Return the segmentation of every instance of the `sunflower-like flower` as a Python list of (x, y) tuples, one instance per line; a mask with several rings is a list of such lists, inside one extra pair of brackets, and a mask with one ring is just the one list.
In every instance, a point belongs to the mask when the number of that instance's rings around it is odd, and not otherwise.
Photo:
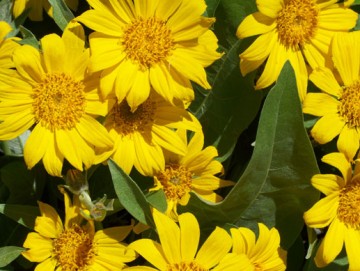
[(360, 31), (356, 31), (348, 33), (339, 33), (334, 36), (331, 49), (334, 65), (340, 77), (333, 74), (329, 69), (321, 68), (314, 70), (310, 76), (310, 80), (324, 92), (320, 93), (308, 93), (303, 104), (303, 112), (320, 117), (311, 130), (311, 134), (318, 143), (323, 144), (332, 141), (338, 134), (337, 146), (339, 151), (345, 153), (348, 159), (352, 159), (355, 155), (359, 148), (360, 135), (359, 131), (360, 127), (360, 52)]
[(76, 19), (95, 31), (89, 38), (92, 55), (90, 68), (92, 72), (101, 71), (101, 90), (105, 98), (110, 92), (115, 92), (120, 103), (125, 97), (128, 104), (133, 111), (148, 98), (151, 87), (172, 104), (176, 100), (192, 101), (194, 94), (191, 86), (190, 80), (207, 89), (210, 88), (204, 68), (221, 56), (217, 51), (217, 38), (209, 28), (216, 19), (202, 16), (206, 9), (205, 0), (175, 0), (171, 1), (151, 0), (120, 0), (110, 1), (88, 0), (88, 3), (94, 8), (81, 15)]
[(154, 209), (153, 216), (160, 241), (160, 244), (150, 239), (140, 239), (128, 245), (135, 250), (150, 263), (155, 267), (141, 266), (130, 267), (128, 271), (149, 271), (154, 270), (181, 271), (185, 270), (202, 271), (231, 271), (238, 270), (251, 271), (251, 264), (245, 255), (239, 257), (237, 254), (228, 253), (232, 245), (231, 237), (223, 228), (216, 227), (198, 251), (200, 232), (199, 225), (193, 214), (189, 213), (184, 213), (179, 216), (179, 226), (170, 218)]
[(108, 114), (108, 102), (100, 102), (98, 94), (98, 75), (90, 76), (87, 72), (87, 66), (89, 58), (89, 50), (84, 48), (84, 31), (78, 23), (68, 25), (61, 38), (54, 34), (47, 35), (41, 39), (42, 52), (29, 45), (21, 46), (14, 51), (13, 60), (17, 71), (9, 69), (6, 73), (0, 73), (1, 91), (0, 89), (0, 140), (10, 140), (20, 135), (28, 129), (33, 128), (24, 148), (24, 160), (30, 169), (42, 159), (45, 167), (49, 174), (60, 176), (64, 158), (69, 161), (71, 165), (82, 171), (85, 164), (86, 169), (96, 162), (97, 156), (113, 148), (113, 142), (106, 130), (93, 116)]
[(6, 35), (10, 33), (12, 29), (11, 28), (9, 24), (4, 21), (0, 21), (0, 69), (4, 69), (13, 68), (14, 64), (12, 60), (12, 56), (14, 49), (20, 46), (20, 45), (12, 39), (8, 39), (7, 40)]
[(351, 30), (355, 25), (358, 17), (357, 13), (346, 7), (354, 1), (346, 1), (342, 4), (335, 0), (256, 0), (257, 6), (259, 11), (247, 16), (238, 27), (237, 34), (238, 38), (245, 38), (251, 36), (260, 35), (249, 48), (240, 55), (240, 68), (243, 75), (253, 71), (266, 61), (265, 67), (259, 79), (257, 80), (255, 88), (260, 89), (267, 87), (276, 81), (285, 62), (289, 60), (295, 72), (300, 99), (303, 100), (306, 94), (308, 75), (306, 63), (313, 69), (319, 66), (326, 66), (330, 60), (329, 55), (329, 47), (332, 37), (335, 32), (341, 32)]
[(252, 270), (273, 271), (284, 271), (286, 268), (286, 252), (280, 246), (280, 236), (278, 232), (275, 228), (268, 229), (265, 224), (259, 223), (258, 224), (259, 231), (257, 240), (254, 232), (247, 228), (243, 227), (230, 229), (233, 241), (233, 245), (232, 252), (241, 255), (246, 255), (252, 264), (253, 268)]
[(34, 232), (29, 233), (23, 245), (27, 250), (21, 253), (29, 261), (39, 263), (35, 270), (40, 271), (67, 270), (90, 270), (94, 271), (103, 270), (122, 270), (126, 265), (125, 263), (132, 261), (136, 258), (136, 253), (124, 243), (121, 243), (131, 231), (132, 226), (122, 226), (103, 229), (95, 232), (93, 221), (86, 221), (79, 215), (79, 203), (78, 198), (74, 197), (74, 203), (72, 204), (70, 198), (66, 192), (62, 189), (64, 195), (65, 211), (65, 219), (64, 224), (61, 220), (55, 209), (49, 205), (38, 201), (41, 214), (42, 215), (36, 218)]
[(360, 198), (360, 170), (358, 160), (353, 174), (351, 163), (343, 153), (331, 153), (323, 156), (322, 161), (338, 169), (342, 176), (331, 174), (317, 174), (312, 177), (311, 182), (313, 186), (326, 196), (321, 199), (310, 209), (304, 213), (304, 219), (307, 225), (312, 228), (322, 228), (329, 227), (317, 251), (315, 258), (315, 262), (318, 267), (323, 267), (331, 263), (342, 250), (344, 244), (349, 263), (349, 270), (360, 270), (360, 261), (358, 252), (360, 248), (360, 208), (359, 204)]
[(213, 191), (219, 188), (234, 185), (232, 181), (223, 180), (218, 177), (213, 176), (223, 172), (223, 168), (222, 164), (214, 159), (219, 154), (214, 146), (209, 146), (203, 149), (204, 141), (204, 137), (202, 131), (195, 133), (188, 144), (185, 130), (177, 130), (187, 148), (185, 155), (178, 155), (165, 151), (165, 169), (155, 173), (154, 179), (155, 181), (155, 187), (150, 189), (152, 191), (163, 189), (167, 202), (167, 209), (166, 214), (177, 221), (177, 205), (187, 205), (190, 198), (190, 192), (194, 192), (202, 198), (211, 202), (219, 202), (223, 198)]
[[(15, 18), (21, 15), (26, 9), (30, 9), (29, 16), (30, 20), (35, 21), (42, 21), (43, 19), (43, 8), (47, 13), (48, 15), (52, 17), (53, 15), (53, 9), (51, 5), (49, 4), (48, 0), (14, 0), (13, 7), (13, 14)], [(69, 7), (71, 9), (76, 12), (78, 5), (78, 0), (65, 0), (65, 2)]]
[(128, 104), (124, 99), (120, 104), (115, 104), (106, 119), (104, 124), (115, 143), (115, 151), (112, 155), (112, 158), (125, 172), (130, 173), (133, 166), (142, 174), (148, 176), (153, 176), (154, 172), (164, 170), (165, 164), (164, 156), (162, 148), (178, 154), (185, 154), (186, 150), (186, 145), (175, 132), (174, 129), (185, 129), (193, 131), (201, 131), (201, 126), (197, 119), (190, 113), (181, 107), (174, 107), (160, 96), (154, 93), (133, 112)]

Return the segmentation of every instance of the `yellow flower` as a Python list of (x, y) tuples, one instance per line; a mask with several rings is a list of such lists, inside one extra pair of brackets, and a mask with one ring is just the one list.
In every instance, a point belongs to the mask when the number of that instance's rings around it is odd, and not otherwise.
[(99, 101), (97, 85), (98, 81), (97, 76), (89, 76), (86, 69), (89, 58), (89, 50), (84, 48), (84, 31), (79, 24), (73, 23), (64, 32), (62, 38), (54, 34), (47, 35), (41, 39), (42, 52), (29, 45), (21, 46), (14, 51), (13, 58), (17, 71), (9, 69), (6, 73), (1, 72), (0, 77), (1, 87), (0, 98), (0, 140), (10, 140), (20, 135), (27, 130), (34, 127), (25, 145), (24, 152), (24, 157), (28, 167), (31, 168), (42, 159), (45, 167), (49, 174), (60, 176), (64, 158), (68, 160), (74, 167), (82, 171), (83, 163), (87, 169), (94, 163), (98, 154), (113, 147), (113, 143), (105, 128), (92, 117), (96, 115), (107, 115), (109, 103)]
[(4, 21), (0, 21), (0, 69), (14, 68), (14, 64), (12, 60), (12, 56), (14, 49), (20, 46), (20, 45), (12, 39), (6, 39), (6, 35), (10, 33), (12, 29), (11, 28), (9, 24)]
[(289, 60), (295, 72), (300, 99), (303, 100), (306, 94), (308, 75), (306, 63), (312, 68), (327, 65), (329, 60), (329, 47), (332, 36), (337, 31), (348, 31), (354, 27), (358, 17), (357, 13), (347, 8), (353, 1), (344, 1), (348, 3), (339, 3), (335, 0), (257, 0), (256, 3), (259, 11), (246, 17), (240, 25), (237, 31), (237, 37), (242, 38), (261, 34), (251, 46), (240, 55), (240, 66), (242, 74), (244, 75), (256, 69), (267, 59), (266, 65), (260, 77), (257, 81), (255, 88), (260, 89), (264, 88), (272, 84), (277, 79), (282, 68), (285, 62)]
[(282, 271), (286, 269), (286, 252), (280, 248), (280, 236), (278, 232), (275, 228), (269, 229), (263, 223), (258, 223), (259, 232), (257, 240), (253, 231), (247, 228), (242, 227), (238, 228), (232, 228), (230, 229), (233, 241), (233, 247), (232, 252), (241, 255), (246, 254), (252, 264), (253, 268), (252, 270), (270, 271)]
[(217, 271), (252, 270), (250, 269), (243, 269), (244, 266), (251, 266), (248, 260), (245, 256), (241, 257), (237, 255), (228, 253), (232, 245), (231, 236), (223, 229), (216, 227), (198, 251), (200, 232), (198, 223), (195, 217), (190, 213), (186, 213), (179, 215), (179, 226), (170, 218), (154, 209), (153, 214), (154, 219), (161, 244), (149, 239), (140, 239), (128, 245), (135, 250), (150, 263), (155, 267), (140, 266), (130, 267), (128, 271), (149, 271), (153, 270), (170, 271), (180, 271), (187, 270), (198, 271), (219, 270)]
[(136, 253), (125, 244), (120, 242), (124, 240), (131, 230), (132, 226), (113, 227), (101, 230), (95, 232), (93, 220), (85, 223), (79, 213), (79, 201), (74, 199), (74, 205), (71, 204), (70, 199), (66, 192), (62, 191), (64, 195), (65, 209), (65, 219), (64, 224), (53, 207), (42, 202), (38, 202), (39, 207), (41, 212), (41, 216), (36, 218), (34, 232), (29, 233), (23, 245), (27, 250), (21, 254), (30, 261), (39, 263), (35, 270), (38, 271), (46, 271), (61, 270), (65, 271), (76, 270), (90, 270), (94, 271), (105, 270), (122, 270), (126, 262), (130, 262), (136, 258)]
[[(194, 134), (187, 147), (185, 155), (177, 155), (169, 152), (165, 152), (165, 170), (156, 172), (154, 177), (155, 183), (155, 187), (151, 191), (163, 189), (167, 200), (167, 209), (166, 213), (175, 220), (177, 220), (177, 204), (186, 205), (190, 198), (190, 192), (194, 192), (202, 198), (211, 202), (217, 202), (223, 199), (213, 191), (221, 187), (230, 186), (235, 183), (221, 179), (213, 175), (223, 172), (222, 164), (214, 159), (218, 154), (215, 147), (209, 146), (203, 149), (204, 141), (203, 133), (201, 131)], [(187, 144), (186, 132), (178, 130), (184, 143)]]
[(158, 95), (154, 93), (133, 112), (125, 100), (113, 107), (106, 119), (104, 124), (115, 143), (115, 151), (112, 156), (113, 160), (122, 167), (125, 172), (129, 173), (134, 166), (142, 174), (148, 176), (153, 176), (155, 171), (164, 170), (165, 164), (162, 148), (172, 151), (179, 154), (184, 154), (186, 150), (186, 146), (173, 129), (181, 128), (196, 131), (201, 130), (201, 126), (197, 119), (183, 108), (175, 107), (170, 104)]
[(360, 108), (360, 32), (357, 31), (349, 33), (339, 33), (335, 35), (332, 44), (332, 57), (335, 67), (340, 75), (341, 81), (337, 82), (337, 77), (329, 69), (321, 68), (316, 69), (310, 76), (310, 80), (324, 92), (322, 93), (308, 93), (303, 104), (303, 112), (309, 114), (321, 117), (312, 128), (311, 133), (315, 140), (321, 144), (329, 142), (338, 135), (337, 146), (339, 151), (345, 153), (348, 159), (352, 159), (359, 148), (360, 133), (359, 135), (360, 123), (359, 112)]
[[(26, 9), (30, 9), (29, 18), (33, 21), (42, 21), (43, 19), (43, 8), (47, 13), (48, 15), (52, 17), (53, 15), (53, 9), (51, 5), (49, 4), (48, 0), (14, 0), (13, 7), (13, 14), (15, 18), (21, 15)], [(78, 0), (65, 0), (65, 2), (69, 7), (71, 9), (76, 12), (78, 5)]]
[(110, 1), (88, 0), (88, 2), (93, 8), (76, 18), (94, 31), (89, 38), (92, 55), (90, 67), (92, 71), (102, 71), (101, 88), (104, 97), (108, 96), (111, 92), (115, 92), (120, 103), (125, 97), (132, 111), (133, 111), (148, 98), (152, 86), (156, 92), (172, 103), (176, 100), (192, 101), (194, 94), (190, 82), (193, 81), (205, 88), (210, 89), (204, 69), (221, 56), (217, 51), (217, 39), (213, 32), (208, 29), (216, 19), (200, 16), (206, 11), (205, 0), (175, 0), (171, 1), (151, 0), (122, 0)]
[(355, 167), (355, 170), (353, 175), (351, 164), (343, 153), (331, 153), (322, 157), (322, 161), (335, 167), (341, 172), (342, 177), (332, 174), (320, 174), (314, 175), (311, 181), (313, 186), (326, 196), (318, 201), (311, 209), (304, 213), (304, 219), (307, 225), (312, 228), (324, 228), (329, 226), (328, 230), (317, 251), (315, 258), (315, 262), (318, 267), (323, 267), (332, 262), (341, 251), (344, 243), (350, 266), (348, 270), (360, 270), (360, 260), (359, 256), (360, 242), (360, 181), (360, 169), (358, 163)]

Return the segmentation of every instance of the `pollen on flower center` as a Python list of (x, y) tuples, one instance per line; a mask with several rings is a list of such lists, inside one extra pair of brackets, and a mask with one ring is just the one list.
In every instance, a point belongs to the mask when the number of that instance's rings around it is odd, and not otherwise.
[(343, 93), (340, 99), (340, 104), (338, 109), (339, 111), (340, 116), (342, 117), (349, 127), (360, 127), (360, 81), (358, 81), (349, 86), (344, 88)]
[(194, 261), (190, 261), (192, 262), (182, 262), (168, 265), (167, 267), (167, 271), (207, 271), (209, 270), (205, 268), (200, 265)]
[(75, 225), (70, 228), (65, 230), (59, 237), (53, 241), (53, 246), (55, 257), (63, 271), (82, 270), (87, 270), (87, 266), (91, 263), (92, 260), (95, 255), (93, 244), (88, 232), (84, 231), (79, 225)]
[(114, 128), (119, 134), (126, 135), (130, 134), (136, 131), (141, 132), (145, 131), (147, 126), (153, 123), (156, 109), (156, 102), (152, 101), (151, 99), (147, 99), (145, 102), (138, 106), (135, 112), (131, 112), (131, 108), (125, 100), (119, 104), (114, 106), (110, 113), (108, 117), (112, 123)]
[(337, 211), (337, 215), (340, 221), (341, 221), (348, 226), (356, 229), (360, 229), (360, 204), (359, 206), (360, 198), (360, 181), (353, 181), (346, 185), (340, 192), (339, 198), (340, 198), (339, 202), (339, 206)]
[(122, 44), (127, 55), (131, 60), (140, 65), (144, 69), (148, 68), (152, 65), (158, 63), (170, 55), (174, 45), (170, 29), (167, 27), (166, 22), (154, 17), (144, 19), (141, 18), (131, 23), (125, 30)]
[(290, 0), (285, 2), (285, 4), (281, 11), (278, 14), (276, 21), (277, 29), (279, 40), (286, 48), (291, 48), (296, 49), (300, 46), (309, 41), (315, 34), (317, 28), (318, 20), (318, 10), (315, 5), (313, 0)]
[(180, 200), (183, 196), (191, 191), (192, 177), (194, 175), (183, 166), (174, 164), (169, 164), (171, 165), (166, 165), (165, 170), (156, 176), (157, 180), (162, 184), (166, 198), (174, 200)]
[(51, 130), (60, 129), (70, 129), (76, 126), (85, 111), (85, 107), (86, 103), (83, 83), (79, 81), (75, 81), (71, 76), (63, 73), (49, 73), (41, 81), (33, 87), (33, 108), (36, 121)]

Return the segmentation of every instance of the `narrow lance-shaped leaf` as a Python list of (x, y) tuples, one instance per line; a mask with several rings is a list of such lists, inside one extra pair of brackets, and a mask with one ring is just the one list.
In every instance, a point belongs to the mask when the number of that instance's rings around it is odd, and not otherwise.
[(209, 205), (193, 195), (187, 207), (178, 209), (182, 211), (192, 211), (203, 225), (220, 225), (228, 223), (240, 226), (245, 226), (256, 229), (256, 222), (264, 222), (268, 227), (276, 226), (281, 234), (282, 246), (286, 249), (290, 247), (296, 239), (303, 226), (303, 212), (310, 208), (318, 199), (319, 193), (311, 186), (310, 180), (313, 175), (318, 173), (317, 163), (308, 137), (303, 125), (303, 119), (300, 102), (298, 97), (295, 78), (291, 65), (286, 63), (279, 77), (275, 86), (268, 95), (261, 113), (254, 152), (250, 161), (245, 171), (223, 202)]
[(53, 8), (53, 15), (55, 23), (58, 25), (61, 30), (64, 30), (67, 25), (74, 17), (73, 13), (70, 10), (65, 3), (64, 0), (48, 0), (51, 5)]

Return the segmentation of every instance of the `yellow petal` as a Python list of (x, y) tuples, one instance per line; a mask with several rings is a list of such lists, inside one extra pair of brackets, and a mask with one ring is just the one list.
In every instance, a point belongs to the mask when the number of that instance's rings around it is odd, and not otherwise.
[(340, 97), (340, 96), (342, 92), (342, 88), (341, 87), (335, 78), (334, 75), (330, 69), (322, 67), (319, 67), (316, 69), (310, 74), (309, 79), (319, 88), (323, 91), (327, 93), (336, 97)]
[(152, 128), (152, 139), (154, 143), (168, 150), (177, 154), (184, 155), (186, 151), (186, 146), (182, 140), (178, 137), (174, 131), (166, 127), (161, 126), (157, 125), (153, 125)]
[(345, 236), (347, 229), (344, 224), (343, 224), (337, 219), (335, 219), (329, 228), (319, 248), (315, 257), (315, 262), (318, 267), (322, 267), (326, 264), (333, 262), (333, 261), (340, 252), (342, 250)]
[(269, 32), (273, 33), (272, 29), (275, 29), (276, 25), (276, 20), (263, 14), (260, 12), (256, 12), (247, 16), (240, 24), (238, 28), (236, 33), (237, 37), (243, 39), (247, 37), (253, 36), (266, 33)]
[(284, 5), (283, 0), (256, 0), (257, 7), (260, 12), (265, 15), (272, 18), (276, 18), (278, 14), (278, 13), (282, 8)]
[(275, 45), (270, 53), (269, 57), (267, 61), (263, 72), (257, 82), (255, 88), (257, 89), (261, 89), (269, 86), (276, 81), (281, 71), (286, 60), (288, 59), (287, 54), (287, 50), (283, 45), (276, 43), (275, 44)]
[(91, 52), (92, 52), (90, 69), (93, 72), (99, 71), (104, 69), (109, 68), (119, 63), (125, 58), (126, 54), (121, 45), (118, 41), (118, 38), (113, 38), (106, 35), (98, 32), (94, 32), (89, 37)]
[[(115, 91), (115, 81), (117, 78), (119, 72), (120, 66), (116, 66), (106, 69), (101, 72), (100, 85), (100, 94), (102, 99), (104, 99), (108, 98), (110, 94), (115, 94), (114, 89)], [(124, 98), (127, 93), (127, 92), (123, 95)], [(118, 98), (119, 102), (123, 100)]]
[[(115, 91), (118, 102), (119, 103), (127, 96), (135, 83), (135, 79), (138, 75), (139, 69), (138, 65), (136, 65), (129, 60), (125, 59), (125, 60), (121, 62), (117, 70), (114, 71), (117, 72), (117, 73), (115, 81), (116, 85), (115, 86)], [(146, 92), (148, 92), (150, 88), (149, 79), (148, 82), (141, 82), (147, 84), (144, 88)], [(143, 92), (141, 85), (137, 84), (137, 85), (140, 89), (137, 90)], [(143, 79), (140, 74), (140, 79)]]
[(0, 21), (0, 42), (2, 41), (9, 32), (11, 32), (12, 28), (11, 27), (8, 23), (4, 21)]
[(326, 195), (330, 195), (332, 193), (340, 191), (345, 185), (345, 183), (344, 179), (336, 175), (332, 174), (316, 174), (311, 178), (311, 182), (314, 187), (321, 192)]
[(360, 34), (356, 31), (352, 33), (339, 33), (335, 35), (332, 44), (332, 52), (334, 64), (346, 86), (348, 86), (359, 79), (360, 61), (360, 52), (354, 49), (354, 44), (359, 44), (360, 40)]
[(27, 79), (28, 81), (33, 82), (40, 82), (45, 72), (41, 64), (40, 55), (39, 51), (33, 47), (29, 45), (25, 45), (18, 48), (14, 51), (13, 60), (15, 64), (16, 68), (20, 75)]
[(34, 117), (32, 113), (32, 108), (27, 107), (25, 110), (16, 113), (8, 116), (0, 123), (0, 140), (8, 140), (13, 139), (21, 135), (33, 125), (35, 121)]
[(62, 40), (58, 35), (54, 34), (50, 34), (45, 36), (41, 39), (41, 45), (43, 52), (43, 57), (45, 65), (46, 72), (50, 73), (57, 72), (64, 72), (64, 60), (66, 56), (64, 44)]
[(157, 8), (159, 1), (160, 0), (134, 0), (134, 3), (136, 14), (139, 17), (145, 18), (153, 16)]
[(52, 244), (53, 240), (44, 237), (34, 232), (32, 232), (28, 234), (26, 239), (23, 245), (23, 247), (31, 249), (23, 252), (22, 253), (23, 256), (30, 261), (35, 262), (41, 262), (45, 260), (51, 256), (53, 248)]
[(340, 134), (337, 143), (337, 147), (339, 151), (344, 153), (347, 157), (347, 158), (350, 162), (352, 160), (359, 149), (359, 135), (357, 129), (353, 128), (349, 128), (346, 124)]
[[(166, 270), (167, 268), (168, 263), (165, 257), (163, 248), (157, 243), (154, 241), (150, 239), (140, 239), (130, 244), (129, 247), (133, 249), (137, 252), (143, 257), (150, 263), (155, 266), (158, 270)], [(147, 270), (149, 269), (144, 269)]]
[[(351, 271), (360, 270), (360, 259), (358, 256), (359, 247), (360, 241), (360, 235), (359, 231), (351, 228), (347, 228), (342, 230), (346, 231), (345, 232), (345, 243), (346, 253), (348, 258), (349, 264), (349, 270)], [(340, 238), (336, 236), (332, 235), (336, 238)]]
[(177, 51), (179, 50), (174, 50), (173, 54), (168, 58), (168, 61), (173, 68), (174, 68), (181, 74), (192, 81), (193, 81), (201, 86), (206, 89), (210, 89), (211, 87), (208, 82), (204, 68), (194, 59), (190, 56), (182, 52)]
[(240, 58), (245, 60), (252, 61), (265, 60), (269, 55), (272, 50), (274, 45), (276, 41), (276, 37), (277, 36), (272, 33), (266, 33), (266, 34), (259, 36), (244, 52), (240, 54)]
[(338, 135), (339, 135), (345, 124), (339, 117), (338, 114), (327, 114), (318, 120), (314, 126), (311, 131), (311, 135), (313, 136), (315, 140), (321, 144), (324, 144), (329, 142), (333, 139)]
[[(321, 67), (326, 65), (326, 59), (322, 53), (313, 45), (310, 43), (303, 46), (302, 51), (305, 57), (307, 62), (310, 66), (313, 69), (320, 66)], [(330, 61), (330, 57), (328, 57), (328, 61)]]
[(156, 226), (160, 241), (162, 247), (166, 257), (169, 263), (178, 263), (182, 260), (181, 257), (181, 250), (180, 241), (181, 239), (180, 234), (180, 230), (176, 223), (172, 219), (156, 210), (157, 209), (153, 209), (153, 216)]
[(56, 144), (55, 143), (55, 137), (49, 137), (48, 147), (49, 145), (49, 147), (45, 153), (44, 157), (43, 158), (43, 163), (46, 170), (50, 175), (55, 176), (59, 176), (60, 178), (61, 174), (62, 166), (64, 158), (63, 154), (60, 152)]
[(148, 136), (137, 132), (133, 134), (133, 140), (135, 148), (135, 156), (134, 165), (139, 172), (143, 175), (148, 176), (153, 176), (154, 172), (158, 172), (164, 170), (165, 164), (164, 157), (160, 146), (156, 144), (151, 144), (147, 142), (151, 142), (149, 138), (143, 138)]
[(36, 266), (35, 270), (38, 271), (51, 271), (55, 270), (55, 269), (58, 264), (57, 260), (55, 258), (51, 257), (40, 263)]
[(220, 261), (229, 251), (232, 245), (232, 240), (228, 233), (222, 228), (216, 227), (214, 231), (210, 235), (204, 243), (200, 249), (196, 256), (196, 261), (205, 268), (209, 269), (213, 267), (220, 262)]
[[(100, 11), (96, 9), (92, 9), (84, 12), (80, 16), (76, 17), (76, 20), (84, 24), (89, 28), (109, 36), (114, 37), (120, 37), (123, 35), (122, 26), (124, 26), (125, 22), (118, 18), (116, 15), (105, 9)], [(96, 2), (100, 3), (99, 1)], [(92, 3), (89, 4), (92, 5)], [(96, 1), (91, 1), (94, 2)]]
[(337, 212), (339, 197), (339, 192), (335, 192), (320, 200), (310, 209), (304, 213), (304, 218), (305, 222), (309, 227), (314, 228), (322, 228), (326, 227), (333, 222), (336, 216)]
[(119, 136), (116, 143), (115, 147), (115, 151), (113, 155), (112, 154), (112, 159), (129, 175), (134, 165), (135, 155), (135, 149), (133, 141), (128, 137), (126, 136)]
[(114, 14), (116, 14), (118, 18), (125, 22), (126, 24), (130, 23), (136, 19), (135, 9), (133, 1), (129, 0), (124, 0), (126, 1), (111, 1), (110, 5), (111, 4), (114, 10)]
[(51, 206), (42, 202), (38, 201), (38, 203), (40, 210), (42, 216), (51, 219), (54, 223), (54, 229), (56, 230), (57, 234), (58, 235), (60, 235), (62, 233), (63, 229), (63, 225), (61, 220), (55, 209)]
[(54, 134), (49, 131), (49, 130), (45, 128), (40, 124), (37, 124), (31, 133), (25, 145), (24, 152), (24, 158), (27, 165), (29, 169), (33, 168), (43, 157), (49, 145), (49, 142), (51, 142), (50, 138), (54, 137)]
[(328, 8), (330, 9), (326, 9), (320, 10), (318, 17), (318, 25), (317, 27), (334, 31), (348, 31), (354, 27), (355, 27), (357, 19), (358, 19), (358, 14), (352, 10), (347, 8)]
[(339, 152), (333, 152), (335, 153), (330, 153), (323, 156), (321, 160), (323, 162), (335, 167), (341, 172), (343, 177), (344, 177), (345, 182), (347, 182), (351, 180), (352, 173), (352, 169), (351, 164), (344, 154)]
[(303, 101), (307, 92), (307, 88), (308, 74), (307, 69), (304, 58), (301, 52), (299, 51), (290, 51), (289, 49), (288, 53), (288, 57), (291, 64), (294, 70), (299, 95), (300, 99), (300, 101)]
[(104, 245), (109, 244), (117, 243), (123, 241), (131, 231), (133, 227), (133, 226), (129, 225), (131, 226), (124, 226), (107, 228), (96, 232), (93, 240), (98, 244)]
[(159, 1), (157, 9), (155, 11), (155, 15), (156, 15), (163, 20), (166, 21), (170, 18), (169, 17), (173, 15), (182, 3), (182, 0), (174, 0), (172, 1), (167, 2), (161, 1)]
[(338, 111), (339, 101), (337, 100), (333, 97), (327, 94), (323, 93), (308, 93), (305, 97), (304, 101), (303, 102), (303, 112), (307, 114), (310, 114), (316, 116), (322, 116), (330, 114), (335, 115)]
[(230, 230), (233, 241), (233, 243), (232, 252), (238, 254), (247, 254), (249, 250), (249, 248), (251, 248), (255, 246), (255, 234), (250, 229), (243, 227), (237, 228), (239, 229), (231, 228)]
[(134, 112), (140, 104), (144, 103), (148, 98), (150, 94), (150, 85), (149, 72), (148, 70), (142, 71), (143, 70), (138, 70), (135, 74), (134, 80), (126, 97), (127, 102), (130, 107), (132, 112)]
[(194, 215), (190, 213), (185, 213), (178, 216), (180, 231), (180, 235), (181, 241), (180, 239), (181, 249), (181, 257), (182, 261), (192, 261), (195, 257), (198, 247), (200, 235), (200, 230), (199, 225)]
[(192, 155), (188, 155), (184, 157), (181, 161), (181, 163), (185, 164), (187, 167), (189, 171), (193, 172), (200, 171), (201, 173), (201, 169), (205, 168), (211, 161), (213, 159), (218, 156), (218, 153), (216, 148), (212, 146), (209, 146), (203, 150), (199, 153)]

